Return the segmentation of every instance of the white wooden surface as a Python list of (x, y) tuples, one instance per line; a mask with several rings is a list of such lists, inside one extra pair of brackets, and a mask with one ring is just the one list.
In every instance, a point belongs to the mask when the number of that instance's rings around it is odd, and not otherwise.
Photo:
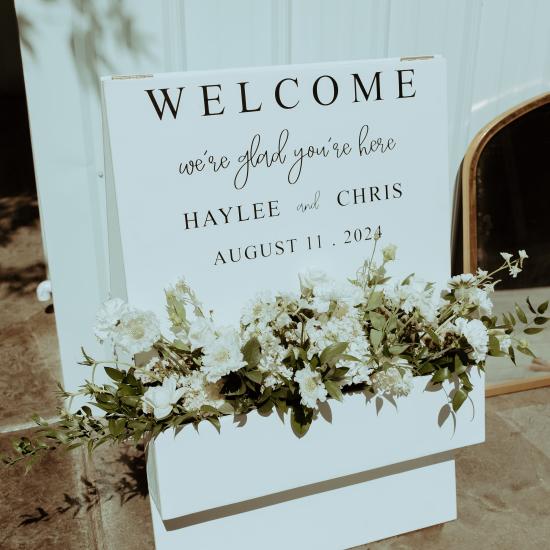
[[(456, 414), (456, 424), (450, 416), (440, 425), (437, 417), (453, 387), (447, 382), (441, 391), (426, 390), (430, 377), (415, 377), (413, 390), (409, 396), (397, 399), (395, 407), (386, 401), (379, 411), (374, 399), (367, 404), (364, 394), (347, 395), (341, 403), (333, 400), (328, 403), (330, 410), (312, 424), (307, 434), (300, 440), (293, 434), (288, 423), (283, 424), (276, 413), (264, 418), (255, 411), (247, 415), (244, 427), (230, 416), (221, 418), (221, 435), (209, 423), (201, 423), (197, 431), (188, 426), (175, 437), (173, 432), (164, 432), (149, 446), (147, 467), (150, 494), (164, 520), (195, 514), (213, 509), (360, 473), (482, 442), (485, 437), (484, 377), (472, 371), (472, 381), (475, 387), (468, 400)], [(206, 513), (201, 521), (211, 519)]]
[[(104, 201), (101, 120), (96, 81), (100, 74), (152, 72), (439, 53), (448, 59), (450, 167), (450, 186), (469, 140), (489, 120), (511, 106), (550, 88), (550, 3), (546, 0), (313, 0), (231, 0), (126, 0), (119, 3), (101, 0), (91, 2), (16, 0), (18, 16), (26, 20), (25, 33), (33, 48), (22, 50), (41, 214), (47, 246), (65, 382), (68, 389), (76, 388), (90, 372), (76, 365), (82, 343), (92, 352), (99, 352), (89, 330), (95, 310), (106, 293), (108, 269), (104, 229)], [(122, 14), (112, 10), (121, 5)]]
[(399, 470), (381, 476), (379, 472), (371, 478), (350, 484), (292, 499), (273, 502), (263, 506), (256, 505), (249, 509), (227, 512), (209, 521), (197, 522), (195, 517), (187, 527), (177, 521), (163, 522), (153, 502), (151, 508), (156, 550), (217, 550), (221, 549), (261, 550), (343, 550), (407, 532), (453, 520), (457, 518), (455, 474), (455, 461), (449, 459), (433, 463), (425, 458), (410, 469)]

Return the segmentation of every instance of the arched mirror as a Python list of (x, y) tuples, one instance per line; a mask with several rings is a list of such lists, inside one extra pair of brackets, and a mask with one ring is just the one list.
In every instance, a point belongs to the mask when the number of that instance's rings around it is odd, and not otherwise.
[[(495, 313), (512, 310), (516, 302), (526, 308), (525, 297), (529, 294), (534, 304), (550, 299), (550, 94), (545, 94), (516, 107), (494, 120), (478, 133), (468, 148), (462, 167), (463, 243), (463, 272), (474, 272), (478, 266), (491, 271), (502, 263), (501, 251), (516, 253), (520, 249), (526, 249), (529, 256), (527, 267), (516, 279), (505, 278), (494, 295)], [(488, 396), (550, 385), (550, 336), (545, 332), (529, 336), (531, 348), (538, 358), (519, 356), (516, 367), (507, 360), (492, 358), (487, 365)]]

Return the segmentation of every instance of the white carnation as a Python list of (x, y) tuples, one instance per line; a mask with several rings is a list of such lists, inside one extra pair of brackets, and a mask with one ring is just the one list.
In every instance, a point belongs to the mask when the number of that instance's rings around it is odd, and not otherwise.
[(416, 309), (425, 320), (431, 323), (436, 320), (440, 303), (440, 298), (434, 290), (433, 286), (428, 285), (422, 280), (411, 277), (408, 283), (404, 285), (400, 283), (389, 283), (383, 286), (383, 291), (385, 296), (394, 307), (399, 307), (406, 313), (411, 313)]
[(206, 405), (218, 408), (222, 406), (224, 402), (223, 398), (220, 394), (218, 385), (207, 381), (204, 373), (197, 370), (186, 376), (179, 377), (178, 383), (183, 391), (182, 394), (182, 404), (187, 411), (195, 411)]
[(326, 402), (327, 395), (327, 391), (322, 381), (320, 373), (313, 371), (308, 365), (295, 373), (294, 377), (299, 386), (299, 390), (301, 398), (301, 403), (307, 407), (314, 408), (317, 406), (317, 401)]
[(345, 378), (347, 380), (345, 385), (366, 383), (369, 384), (371, 383), (371, 375), (373, 371), (373, 367), (372, 363), (366, 363), (359, 361), (345, 363), (350, 366)]
[(489, 296), (490, 288), (483, 289), (476, 287), (465, 288), (457, 288), (455, 291), (455, 297), (459, 304), (469, 307), (478, 307), (482, 315), (489, 315), (492, 313), (493, 305), (492, 301)]
[(488, 351), (488, 344), (489, 338), (487, 330), (484, 324), (478, 319), (467, 320), (463, 318), (459, 318), (453, 323), (457, 333), (465, 338), (469, 344), (473, 348), (472, 357), (476, 362), (480, 362), (484, 360)]
[(381, 394), (387, 394), (398, 397), (409, 395), (413, 388), (413, 376), (411, 370), (407, 368), (402, 373), (399, 368), (391, 366), (385, 370), (379, 371), (372, 375), (372, 385), (375, 392)]
[(104, 302), (96, 314), (96, 319), (94, 327), (94, 332), (99, 341), (111, 340), (113, 337), (114, 331), (123, 316), (128, 312), (129, 308), (128, 304), (119, 298), (114, 298)]
[(135, 309), (128, 309), (121, 318), (119, 323), (115, 328), (113, 332), (112, 338), (114, 345), (132, 355), (150, 350), (153, 345), (160, 337), (160, 330), (158, 320), (154, 313), (149, 311), (142, 311)]
[(241, 345), (238, 332), (230, 327), (225, 327), (216, 330), (214, 339), (203, 348), (202, 369), (206, 376), (207, 381), (212, 382), (217, 382), (220, 378), (245, 366), (246, 365), (241, 350)]
[(161, 386), (150, 387), (143, 396), (142, 401), (142, 405), (143, 411), (147, 414), (153, 413), (157, 421), (166, 417), (172, 412), (173, 407), (179, 400), (184, 392), (184, 388), (176, 389), (176, 378), (169, 377), (164, 380)]
[(260, 293), (251, 301), (244, 308), (241, 315), (241, 324), (246, 325), (257, 322), (263, 325), (266, 325), (273, 321), (279, 311), (271, 293), (265, 291)]

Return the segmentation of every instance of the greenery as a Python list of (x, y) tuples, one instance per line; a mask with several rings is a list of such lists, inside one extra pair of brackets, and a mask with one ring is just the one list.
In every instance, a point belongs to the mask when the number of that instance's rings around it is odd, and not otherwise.
[[(486, 356), (516, 358), (516, 351), (534, 357), (524, 337), (542, 331), (547, 320), (548, 301), (536, 306), (527, 298), (524, 306), (516, 305), (513, 312), (493, 316), (490, 298), (499, 274), (508, 271), (514, 278), (520, 272), (527, 255), (521, 250), (517, 259), (506, 253), (501, 267), (491, 274), (482, 271), (453, 277), (441, 292), (433, 284), (420, 281), (412, 275), (395, 283), (387, 273), (387, 264), (395, 259), (395, 246), (384, 247), (379, 264), (374, 261), (376, 248), (351, 281), (336, 282), (314, 269), (300, 275), (300, 292), (258, 297), (245, 307), (239, 329), (216, 326), (211, 314), (206, 315), (195, 294), (183, 280), (165, 292), (172, 337), (161, 336), (157, 321), (151, 313), (137, 311), (118, 299), (106, 303), (98, 316), (96, 335), (113, 346), (115, 357), (105, 361), (92, 358), (83, 350), (82, 365), (91, 369), (91, 379), (75, 394), (59, 389), (67, 408), (60, 409), (60, 421), (53, 426), (35, 416), (38, 429), (35, 439), (22, 438), (14, 442), (15, 455), (2, 458), (8, 466), (25, 459), (28, 467), (45, 451), (58, 447), (71, 449), (85, 445), (90, 452), (105, 443), (147, 440), (166, 430), (181, 431), (185, 426), (208, 422), (219, 431), (221, 416), (248, 413), (256, 408), (262, 416), (275, 411), (288, 420), (296, 436), (303, 437), (319, 414), (317, 404), (328, 399), (344, 400), (347, 393), (364, 392), (391, 399), (408, 395), (414, 376), (426, 376), (439, 389), (447, 380), (454, 383), (446, 398), (452, 414), (459, 410), (472, 390), (471, 369), (484, 370)], [(70, 413), (72, 399), (80, 395), (89, 398), (89, 404)], [(97, 385), (94, 374), (97, 367), (103, 368), (110, 382)]]

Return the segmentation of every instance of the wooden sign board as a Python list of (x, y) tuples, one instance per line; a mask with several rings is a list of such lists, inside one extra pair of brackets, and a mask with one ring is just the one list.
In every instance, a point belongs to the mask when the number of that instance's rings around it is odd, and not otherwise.
[(163, 317), (163, 288), (183, 275), (207, 308), (215, 310), (217, 321), (237, 323), (243, 303), (261, 289), (297, 290), (297, 273), (307, 266), (321, 267), (337, 278), (349, 278), (371, 253), (375, 236), (381, 234), (380, 245), (392, 243), (399, 246), (395, 274), (415, 273), (429, 280), (446, 280), (450, 267), (450, 207), (449, 203), (445, 61), (440, 58), (392, 59), (107, 78), (103, 79), (106, 142), (112, 158), (113, 199), (110, 203), (111, 262), (114, 294), (125, 293), (132, 305), (151, 310)]

